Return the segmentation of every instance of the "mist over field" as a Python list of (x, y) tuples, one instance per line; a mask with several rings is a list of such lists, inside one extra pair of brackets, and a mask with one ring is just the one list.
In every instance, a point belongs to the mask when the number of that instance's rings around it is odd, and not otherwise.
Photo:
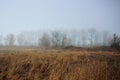
[[(9, 40), (8, 42), (6, 38), (10, 36), (9, 35), (10, 33), (13, 37), (12, 45), (37, 45), (40, 43), (39, 40), (45, 32), (51, 38), (53, 32), (56, 32), (60, 34), (58, 35), (65, 35), (73, 43), (68, 45), (82, 46), (84, 44), (89, 46), (90, 44), (99, 45), (107, 45), (108, 43), (109, 42), (105, 43), (105, 39), (102, 38), (106, 38), (106, 40), (110, 40), (114, 34), (120, 35), (120, 26), (119, 28), (120, 22), (120, 7), (120, 1), (118, 0), (112, 1), (114, 0), (91, 0), (93, 1), (85, 0), (74, 0), (76, 1), (68, 0), (61, 0), (57, 1), (53, 0), (49, 1), (35, 0), (36, 1), (30, 0), (19, 0), (21, 1), (11, 0), (12, 1), (6, 0), (8, 1), (0, 1), (0, 41), (1, 45), (9, 45)], [(90, 35), (90, 31), (91, 33), (93, 29), (93, 35), (92, 37), (98, 41), (96, 43), (94, 39), (92, 43), (91, 42), (89, 37)], [(19, 43), (18, 36), (23, 34), (24, 35), (22, 41), (22, 43), (23, 44)], [(51, 44), (53, 43), (50, 40)]]

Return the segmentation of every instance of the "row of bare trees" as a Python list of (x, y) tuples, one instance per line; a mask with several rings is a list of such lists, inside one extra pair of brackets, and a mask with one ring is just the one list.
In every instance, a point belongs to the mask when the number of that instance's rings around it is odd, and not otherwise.
[(7, 46), (14, 46), (15, 40), (15, 36), (12, 34), (8, 34), (4, 39), (4, 43), (6, 44), (3, 44), (3, 37), (4, 36), (0, 35), (0, 46), (6, 45)]
[(80, 46), (84, 47), (89, 46), (106, 46), (110, 45), (110, 42), (112, 38), (112, 36), (109, 32), (105, 31), (98, 31), (95, 29), (90, 29), (86, 30), (73, 30), (65, 31), (65, 30), (63, 31), (57, 30), (45, 32), (39, 32), (35, 31), (37, 32), (30, 31), (22, 32), (16, 35), (12, 34), (9, 34), (3, 37), (4, 36), (0, 35), (0, 46), (32, 46), (49, 47), (56, 47), (56, 48), (68, 46), (72, 45), (75, 46)]

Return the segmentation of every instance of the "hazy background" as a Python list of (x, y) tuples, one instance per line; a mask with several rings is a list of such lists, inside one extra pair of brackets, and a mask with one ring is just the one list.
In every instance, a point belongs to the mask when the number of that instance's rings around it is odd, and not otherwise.
[(23, 31), (40, 30), (40, 31), (44, 30), (63, 29), (87, 29), (93, 27), (99, 30), (106, 30), (110, 32), (116, 33), (120, 33), (120, 0), (0, 0), (0, 34), (5, 35), (9, 33), (19, 33)]

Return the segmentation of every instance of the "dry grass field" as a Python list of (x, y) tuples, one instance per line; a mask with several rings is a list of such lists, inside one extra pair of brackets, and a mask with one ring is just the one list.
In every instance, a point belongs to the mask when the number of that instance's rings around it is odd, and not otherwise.
[(120, 54), (117, 54), (117, 52), (111, 51), (90, 51), (82, 50), (84, 51), (60, 50), (56, 50), (52, 49), (48, 50), (37, 50), (33, 49), (15, 50), (11, 50), (7, 49), (7, 50), (2, 49), (1, 51), (0, 49), (0, 80), (120, 80)]

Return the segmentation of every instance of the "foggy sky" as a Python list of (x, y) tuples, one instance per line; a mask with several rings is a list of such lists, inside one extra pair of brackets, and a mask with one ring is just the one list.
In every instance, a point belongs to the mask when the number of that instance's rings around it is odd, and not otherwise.
[(120, 0), (0, 0), (0, 34), (2, 34), (15, 33), (15, 34), (23, 31), (38, 30), (42, 30), (63, 29), (83, 29), (94, 28), (102, 30), (106, 30), (115, 33), (120, 33)]

